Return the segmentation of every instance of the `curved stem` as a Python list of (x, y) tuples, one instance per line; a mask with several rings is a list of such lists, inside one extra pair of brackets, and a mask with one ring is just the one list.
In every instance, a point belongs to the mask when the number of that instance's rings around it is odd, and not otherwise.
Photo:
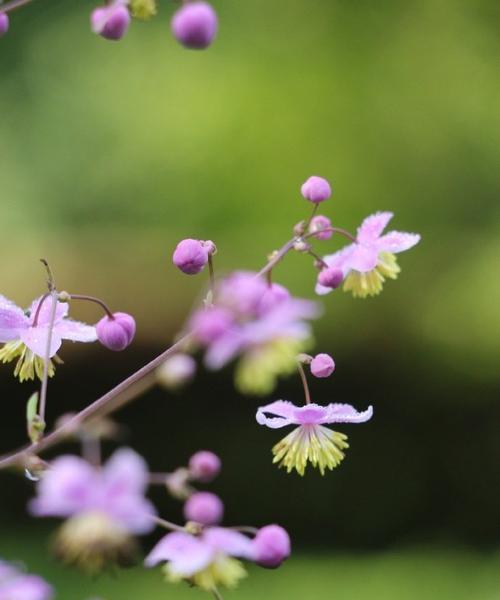
[(306, 404), (310, 404), (311, 402), (310, 392), (308, 384), (306, 375), (303, 367), (300, 361), (297, 365), (302, 382), (304, 390)]
[(186, 528), (173, 523), (164, 519), (158, 517), (154, 515), (150, 515), (151, 519), (157, 524), (164, 528), (169, 530), (176, 531), (186, 532)]
[(284, 257), (293, 247), (297, 239), (297, 236), (295, 236), (285, 244), (278, 250), (270, 261), (258, 272), (257, 276), (262, 276), (268, 274)]
[(223, 600), (223, 598), (221, 594), (220, 593), (217, 588), (213, 588), (212, 591), (213, 595), (216, 600)]
[[(345, 237), (352, 242), (356, 242), (357, 241), (356, 237), (346, 230), (342, 228), (334, 227), (327, 227), (329, 228), (322, 229), (320, 233), (329, 232), (336, 233)], [(310, 232), (303, 235), (301, 239), (307, 239), (313, 237), (319, 233), (318, 231), (314, 232)]]
[(23, 6), (32, 2), (34, 0), (10, 0), (12, 1), (6, 3), (2, 5), (0, 5), (0, 14), (3, 13), (7, 13), (12, 11)]
[(98, 298), (92, 296), (77, 294), (69, 294), (70, 299), (81, 300), (89, 301), (100, 305), (107, 314), (110, 319), (114, 319), (114, 315), (109, 308), (103, 301)]
[(41, 309), (46, 299), (51, 295), (50, 292), (46, 292), (41, 298), (37, 306), (34, 316), (32, 326), (35, 327), (38, 325), (38, 322)]

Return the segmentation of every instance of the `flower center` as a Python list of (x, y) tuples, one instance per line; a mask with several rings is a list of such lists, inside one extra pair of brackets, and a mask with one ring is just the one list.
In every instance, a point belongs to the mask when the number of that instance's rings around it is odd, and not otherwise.
[[(14, 374), (21, 382), (34, 379), (36, 375), (41, 381), (43, 377), (44, 361), (41, 357), (35, 355), (21, 340), (14, 340), (4, 344), (0, 351), (0, 361), (4, 363), (10, 362), (17, 359)], [(52, 360), (49, 360), (49, 367), (48, 372), (50, 378), (55, 374), (55, 367)], [(60, 361), (56, 354), (55, 359)]]
[(363, 298), (378, 295), (382, 290), (383, 284), (387, 278), (396, 279), (401, 269), (397, 263), (397, 259), (394, 254), (387, 252), (381, 252), (378, 257), (378, 262), (375, 268), (369, 272), (363, 273), (356, 271), (351, 271), (346, 278), (344, 283), (343, 290), (352, 292), (353, 296)]

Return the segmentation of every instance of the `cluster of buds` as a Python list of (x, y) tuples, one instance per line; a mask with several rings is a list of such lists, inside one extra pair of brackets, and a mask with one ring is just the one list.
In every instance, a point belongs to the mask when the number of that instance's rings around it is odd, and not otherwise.
[[(218, 25), (217, 14), (210, 4), (202, 0), (193, 0), (184, 3), (175, 13), (171, 22), (171, 28), (174, 36), (184, 47), (192, 49), (205, 49), (211, 45), (217, 33)], [(156, 0), (111, 0), (108, 4), (95, 8), (91, 14), (91, 28), (93, 32), (108, 40), (116, 41), (121, 39), (127, 33), (133, 17), (142, 20), (148, 20), (157, 13)]]

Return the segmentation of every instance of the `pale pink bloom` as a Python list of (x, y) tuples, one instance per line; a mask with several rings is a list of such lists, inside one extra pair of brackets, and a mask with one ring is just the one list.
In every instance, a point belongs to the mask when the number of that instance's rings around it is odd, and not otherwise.
[(35, 575), (27, 574), (15, 568), (10, 564), (0, 561), (0, 600), (51, 600), (53, 597), (53, 588), (40, 577)]
[[(351, 290), (355, 296), (364, 297), (377, 294), (381, 291), (385, 278), (396, 278), (400, 270), (394, 255), (409, 249), (417, 244), (421, 238), (419, 234), (391, 231), (382, 236), (384, 229), (393, 216), (392, 212), (379, 212), (366, 218), (358, 229), (356, 241), (337, 252), (322, 258), (328, 267), (341, 270), (344, 277), (344, 290)], [(318, 283), (315, 291), (322, 296), (333, 290)]]

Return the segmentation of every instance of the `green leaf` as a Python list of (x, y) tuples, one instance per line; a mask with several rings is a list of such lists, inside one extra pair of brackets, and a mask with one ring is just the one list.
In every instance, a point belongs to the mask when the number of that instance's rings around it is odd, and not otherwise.
[(34, 420), (37, 415), (38, 405), (38, 392), (34, 392), (29, 399), (27, 403), (26, 416), (29, 425)]

